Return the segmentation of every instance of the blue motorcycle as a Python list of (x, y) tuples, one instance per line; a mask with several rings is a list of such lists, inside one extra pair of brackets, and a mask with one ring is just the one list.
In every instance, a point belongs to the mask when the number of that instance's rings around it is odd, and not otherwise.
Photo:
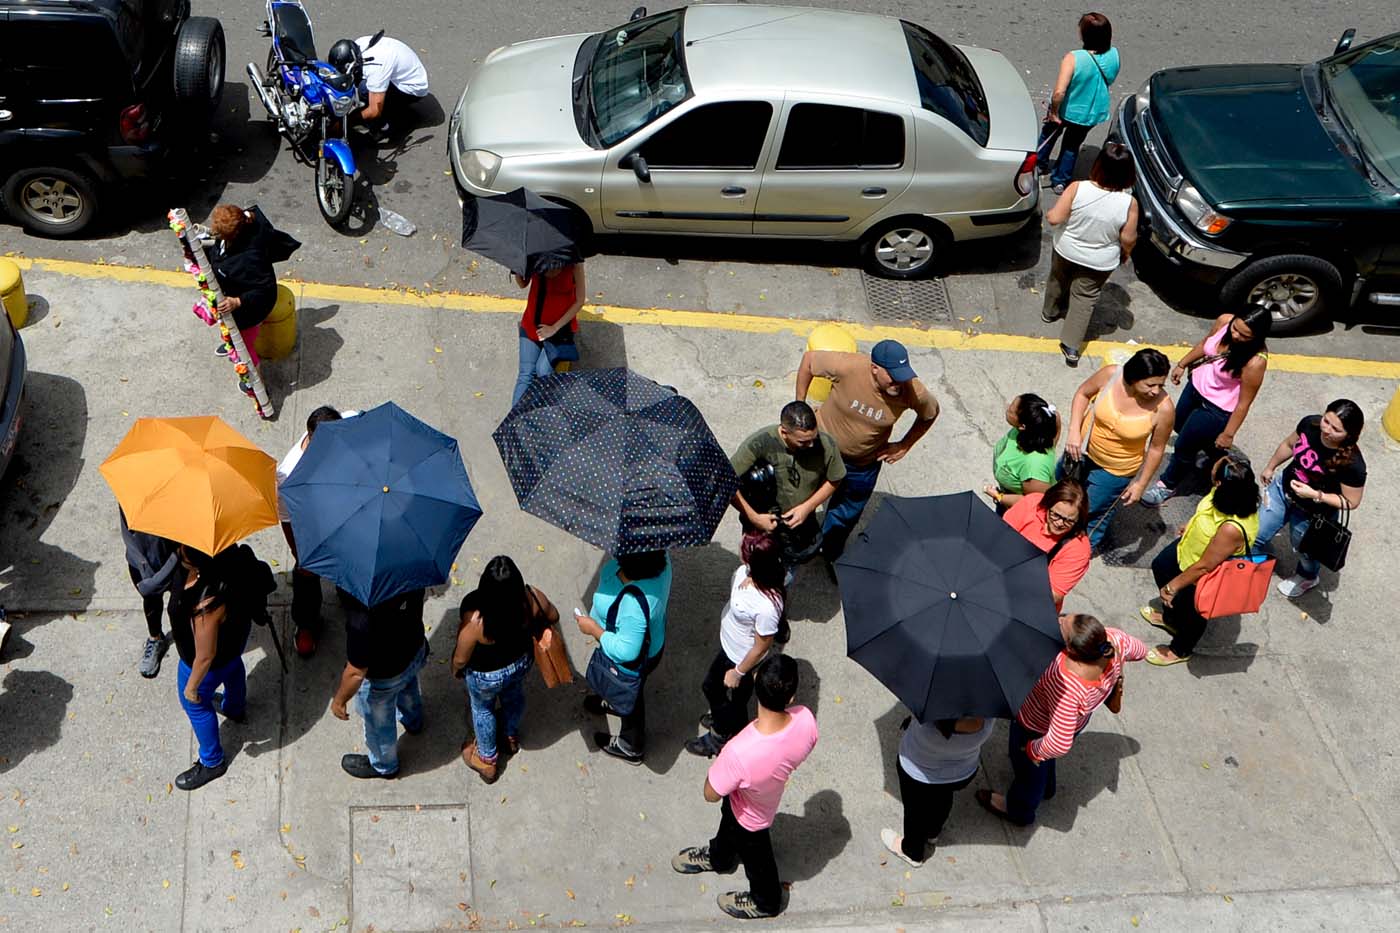
[(314, 166), (317, 202), (322, 215), (333, 227), (343, 225), (350, 215), (354, 200), (356, 165), (348, 140), (348, 118), (367, 102), (361, 96), (363, 57), (354, 41), (342, 39), (333, 46), (328, 61), (317, 58), (311, 24), (301, 0), (268, 0), (263, 34), (272, 38), (265, 75), (254, 62), (247, 65), (247, 72), (266, 110), (300, 162)]

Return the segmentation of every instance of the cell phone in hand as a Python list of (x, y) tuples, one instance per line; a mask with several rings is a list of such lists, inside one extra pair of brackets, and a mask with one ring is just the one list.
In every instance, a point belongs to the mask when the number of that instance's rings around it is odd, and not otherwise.
[(576, 606), (573, 610), (575, 617), (587, 617), (587, 614), (581, 609)]

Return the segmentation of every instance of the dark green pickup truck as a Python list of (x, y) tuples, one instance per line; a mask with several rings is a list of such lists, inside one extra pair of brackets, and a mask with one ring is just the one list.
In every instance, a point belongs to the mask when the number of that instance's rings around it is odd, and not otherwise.
[(1347, 30), (1332, 57), (1310, 64), (1253, 64), (1187, 67), (1160, 71), (1121, 106), (1114, 134), (1129, 146), (1139, 167), (1137, 194), (1146, 237), (1175, 266), (1218, 288), (1218, 298), (1225, 309), (1260, 303), (1273, 309), (1276, 334), (1298, 333), (1340, 313), (1357, 301), (1400, 307), (1400, 32), (1351, 49), (1353, 30)]

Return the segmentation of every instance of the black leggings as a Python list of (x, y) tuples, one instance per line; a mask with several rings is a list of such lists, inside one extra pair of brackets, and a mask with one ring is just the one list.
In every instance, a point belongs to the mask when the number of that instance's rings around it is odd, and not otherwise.
[(975, 772), (965, 779), (951, 783), (926, 783), (913, 778), (897, 759), (897, 770), (903, 810), (903, 838), (901, 848), (906, 856), (916, 861), (924, 862), (927, 844), (940, 834), (950, 812), (955, 792), (968, 786), (975, 776)]

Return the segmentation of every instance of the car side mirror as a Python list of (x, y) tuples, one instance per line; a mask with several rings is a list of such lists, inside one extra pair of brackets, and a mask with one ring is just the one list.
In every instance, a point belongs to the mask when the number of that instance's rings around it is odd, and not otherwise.
[(644, 183), (650, 183), (651, 179), (648, 163), (638, 150), (622, 158), (619, 163), (621, 167), (632, 169), (640, 181)]
[(644, 6), (639, 6), (632, 12), (629, 18), (629, 23), (646, 17), (647, 13), (647, 8)]
[(1344, 31), (1339, 39), (1335, 48), (1333, 54), (1339, 54), (1347, 50), (1352, 46), (1357, 30), (1354, 28), (1349, 28)]

